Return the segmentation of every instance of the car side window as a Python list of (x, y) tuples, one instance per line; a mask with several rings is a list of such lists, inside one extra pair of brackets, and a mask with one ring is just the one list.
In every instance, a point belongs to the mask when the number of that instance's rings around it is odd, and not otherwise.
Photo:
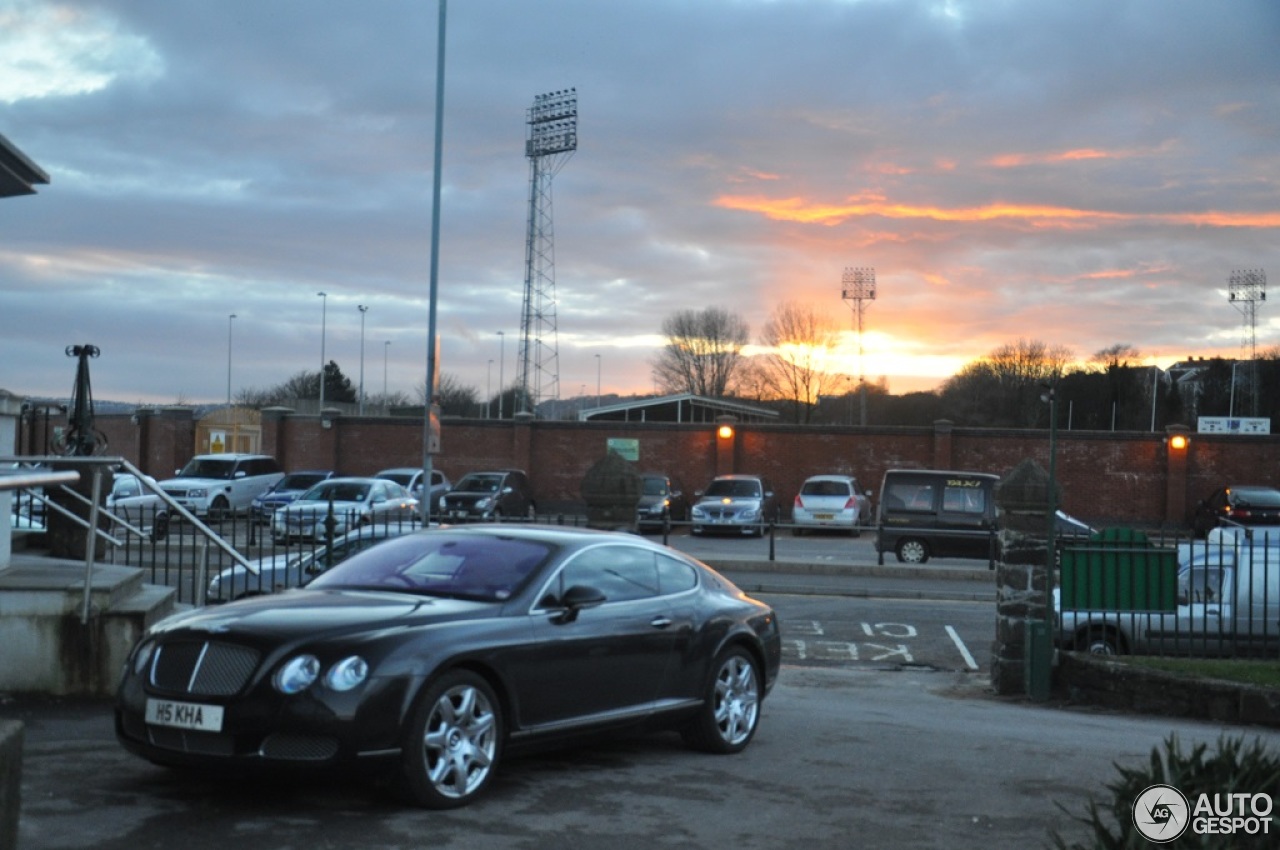
[(697, 586), (697, 572), (692, 566), (669, 556), (658, 554), (657, 561), (659, 588), (662, 595), (668, 595), (691, 590)]
[(590, 586), (602, 592), (608, 603), (629, 601), (657, 596), (660, 591), (655, 553), (649, 550), (633, 546), (607, 545), (587, 550), (573, 559), (561, 572), (559, 594), (576, 585)]
[(979, 487), (964, 487), (946, 486), (943, 492), (943, 510), (947, 512), (977, 514), (981, 514), (985, 511), (986, 503), (985, 492)]
[(1216, 603), (1221, 601), (1222, 571), (1215, 566), (1207, 567), (1194, 566), (1179, 573), (1179, 584), (1178, 603), (1185, 606), (1194, 603)]

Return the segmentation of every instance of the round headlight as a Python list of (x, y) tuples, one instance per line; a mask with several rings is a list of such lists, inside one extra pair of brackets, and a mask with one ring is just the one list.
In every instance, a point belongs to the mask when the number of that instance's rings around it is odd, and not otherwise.
[(296, 694), (306, 689), (318, 678), (320, 670), (320, 661), (313, 655), (302, 655), (294, 658), (285, 663), (276, 673), (273, 679), (273, 684), (278, 691), (287, 694)]
[(328, 672), (325, 677), (325, 684), (334, 691), (344, 692), (353, 689), (364, 681), (368, 675), (368, 664), (364, 659), (358, 656), (351, 656), (335, 664)]
[(135, 652), (133, 663), (133, 667), (135, 674), (141, 675), (145, 669), (152, 656), (155, 644), (151, 641), (146, 641), (139, 646)]

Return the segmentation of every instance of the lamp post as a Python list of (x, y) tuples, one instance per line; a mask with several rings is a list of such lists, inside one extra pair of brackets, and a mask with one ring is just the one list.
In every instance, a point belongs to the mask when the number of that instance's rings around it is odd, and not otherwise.
[(597, 382), (596, 405), (598, 409), (601, 405), (601, 380), (602, 358), (600, 353), (596, 353), (595, 357), (597, 361)]
[(387, 376), (388, 372), (387, 368), (389, 348), (391, 341), (387, 339), (384, 343), (384, 376), (383, 399), (383, 404), (385, 407), (388, 403), (388, 385)]
[(359, 385), (358, 414), (363, 416), (365, 396), (364, 385), (365, 333), (365, 316), (369, 308), (365, 305), (357, 305), (360, 313), (361, 324), (360, 343), (360, 362)]
[(235, 313), (229, 314), (228, 329), (228, 345), (227, 368), (227, 404), (229, 408), (232, 400), (232, 331), (233, 323), (237, 316)]
[(492, 406), (491, 380), (492, 376), (492, 368), (494, 361), (492, 358), (488, 360), (486, 382), (486, 397), (485, 414), (484, 418), (491, 418)]
[(1232, 363), (1231, 380), (1229, 402), (1229, 418), (1234, 418), (1234, 405), (1236, 382), (1236, 375), (1237, 367), (1241, 364), (1237, 361)]
[(498, 418), (503, 419), (503, 401), (504, 383), (503, 370), (505, 358), (505, 335), (503, 331), (497, 331), (496, 333), (500, 338), (499, 378), (498, 411)]
[(321, 365), (319, 383), (319, 412), (323, 412), (325, 397), (325, 342), (327, 310), (327, 293), (322, 291), (317, 293), (317, 296), (322, 298), (322, 325), (320, 359)]

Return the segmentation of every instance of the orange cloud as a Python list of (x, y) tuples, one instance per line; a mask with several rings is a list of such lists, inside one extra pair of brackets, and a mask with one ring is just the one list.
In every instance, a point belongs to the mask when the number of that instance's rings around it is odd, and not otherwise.
[(1031, 165), (1054, 164), (1058, 163), (1099, 159), (1124, 159), (1142, 155), (1142, 151), (1128, 150), (1110, 151), (1088, 148), (1083, 148), (1064, 151), (1034, 154), (1014, 153), (998, 155), (987, 160), (985, 164), (999, 168), (1013, 168)]
[(1086, 227), (1117, 222), (1156, 223), (1219, 227), (1267, 228), (1280, 227), (1280, 212), (1255, 212), (1233, 213), (1217, 211), (1163, 214), (1123, 213), (1029, 204), (993, 204), (975, 207), (951, 208), (891, 203), (882, 198), (857, 199), (845, 204), (813, 203), (798, 197), (784, 198), (738, 195), (722, 195), (712, 203), (722, 208), (757, 213), (774, 220), (835, 226), (853, 218), (876, 217), (907, 220), (921, 219), (945, 222), (980, 222), (1010, 220), (1027, 222), (1037, 227)]

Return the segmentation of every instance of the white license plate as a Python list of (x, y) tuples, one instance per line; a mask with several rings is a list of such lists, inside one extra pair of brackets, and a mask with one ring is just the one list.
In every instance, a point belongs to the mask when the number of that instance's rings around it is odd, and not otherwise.
[(150, 724), (210, 732), (221, 732), (224, 708), (220, 706), (148, 699), (146, 706), (146, 722)]
[(819, 520), (828, 521), (834, 519), (834, 514), (828, 513), (815, 513), (815, 519)]

